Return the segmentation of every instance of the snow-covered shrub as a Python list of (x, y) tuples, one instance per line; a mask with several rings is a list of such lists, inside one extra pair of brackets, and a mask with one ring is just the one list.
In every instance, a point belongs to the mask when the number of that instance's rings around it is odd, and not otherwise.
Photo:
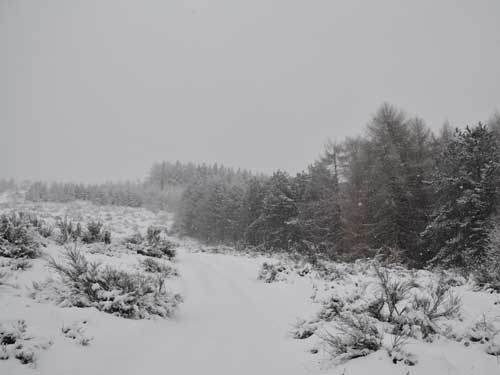
[(37, 340), (32, 336), (27, 333), (27, 325), (24, 320), (20, 320), (9, 326), (0, 323), (0, 360), (7, 360), (10, 358), (16, 358), (23, 364), (34, 364), (36, 357), (35, 351), (41, 349), (47, 349), (52, 344), (50, 341), (44, 342)]
[(485, 315), (475, 323), (468, 333), (468, 339), (472, 342), (478, 342), (482, 343), (491, 342), (496, 336), (500, 334), (500, 328), (495, 325), (492, 321), (487, 319)]
[(297, 323), (293, 332), (293, 336), (295, 339), (299, 339), (301, 340), (306, 339), (312, 336), (316, 331), (318, 327), (314, 324), (310, 322), (304, 321), (306, 320), (302, 320)]
[[(139, 233), (138, 231), (133, 234), (127, 237), (123, 240), (123, 243), (126, 245), (139, 245), (143, 243), (144, 239), (140, 232)], [(127, 247), (131, 247), (133, 246), (129, 246)]]
[(333, 355), (338, 358), (343, 360), (347, 360), (365, 356), (372, 352), (379, 350), (382, 345), (382, 335), (378, 329), (376, 320), (364, 314), (357, 314), (350, 312), (340, 314), (335, 320), (335, 332), (327, 331), (320, 336), (329, 347)]
[(332, 295), (328, 300), (324, 302), (321, 310), (319, 311), (318, 316), (319, 319), (325, 321), (332, 321), (336, 317), (343, 312), (345, 306), (345, 302), (337, 295)]
[(434, 334), (437, 333), (438, 329), (435, 323), (423, 312), (420, 310), (414, 309), (409, 304), (403, 313), (395, 317), (392, 323), (392, 334), (397, 337), (406, 338), (413, 337), (421, 339), (425, 339)]
[(102, 239), (105, 244), (111, 244), (111, 232), (108, 230), (104, 230), (103, 232)]
[(19, 348), (21, 349), (16, 349), (15, 354), (15, 358), (19, 360), (22, 364), (30, 364), (34, 363), (36, 358), (33, 350), (29, 349)]
[(7, 279), (9, 275), (9, 272), (4, 270), (0, 270), (0, 285), (4, 284)]
[(397, 316), (404, 312), (404, 308), (399, 306), (402, 301), (407, 297), (410, 290), (416, 286), (413, 281), (402, 280), (398, 278), (391, 278), (388, 269), (380, 266), (378, 263), (374, 263), (374, 267), (375, 273), (379, 281), (379, 285), (382, 292), (382, 296), (383, 300), (387, 306), (389, 314), (387, 318), (388, 321), (392, 321), (396, 315)]
[(165, 278), (161, 276), (155, 277), (149, 276), (139, 273), (131, 273), (114, 269), (96, 262), (89, 262), (80, 251), (75, 248), (69, 249), (65, 252), (66, 264), (61, 264), (52, 259), (48, 263), (60, 276), (67, 290), (59, 290), (64, 304), (79, 307), (94, 307), (102, 311), (126, 318), (146, 318), (153, 315), (164, 317), (170, 316), (181, 300), (180, 296), (169, 292), (164, 288)]
[(144, 247), (140, 247), (137, 251), (138, 254), (151, 257), (155, 257), (160, 258), (166, 256), (170, 260), (174, 258), (176, 254), (176, 244), (172, 242), (165, 239), (163, 239), (158, 242), (153, 244), (146, 244)]
[(178, 275), (177, 270), (173, 267), (169, 265), (163, 263), (153, 258), (146, 257), (141, 263), (142, 266), (145, 272), (153, 273), (157, 273), (162, 275), (166, 278)]
[(406, 351), (402, 349), (399, 349), (395, 350), (390, 350), (388, 353), (394, 364), (401, 362), (408, 366), (415, 366), (418, 362), (417, 357), (413, 354)]
[(0, 217), (0, 255), (9, 258), (37, 258), (40, 254), (40, 245), (39, 236), (36, 231), (25, 215), (13, 212), (9, 215), (3, 213)]
[(99, 242), (103, 242), (107, 244), (111, 244), (111, 233), (107, 230), (103, 230), (103, 223), (100, 221), (94, 221), (94, 220), (87, 223), (87, 227), (85, 231), (82, 236), (82, 241), (87, 244)]
[(323, 261), (319, 261), (314, 265), (314, 269), (317, 273), (320, 278), (328, 281), (341, 280), (345, 278), (348, 272), (337, 264)]
[(14, 271), (20, 270), (24, 271), (32, 267), (32, 265), (28, 259), (23, 259), (25, 258), (21, 259), (15, 259), (10, 262), (10, 269)]
[(426, 290), (427, 295), (421, 296), (415, 295), (413, 303), (413, 308), (418, 311), (422, 311), (429, 320), (433, 321), (437, 319), (445, 317), (446, 318), (452, 317), (458, 314), (461, 308), (461, 299), (452, 292), (449, 286), (443, 278), (440, 278), (437, 283)]
[(87, 223), (85, 231), (79, 222), (76, 224), (70, 221), (65, 217), (64, 220), (58, 220), (56, 224), (59, 230), (58, 243), (64, 244), (70, 241), (75, 242), (79, 240), (87, 244), (102, 242), (109, 245), (111, 242), (111, 234), (108, 230), (104, 230), (102, 222), (93, 220)]
[(497, 219), (497, 223), (490, 232), (488, 240), (487, 255), (485, 261), (474, 271), (473, 275), (476, 283), (483, 288), (488, 288), (500, 293), (500, 219)]
[(487, 344), (485, 349), (486, 353), (495, 356), (500, 356), (500, 326), (492, 320), (487, 319), (484, 314), (481, 319), (477, 321), (467, 334), (467, 339), (466, 344), (470, 344), (470, 342), (478, 343), (483, 344)]
[(83, 233), (82, 228), (80, 223), (75, 224), (67, 219), (65, 216), (64, 220), (59, 219), (56, 223), (56, 225), (59, 230), (59, 235), (57, 239), (58, 243), (62, 245), (70, 241), (76, 241), (81, 238)]
[(85, 329), (84, 325), (88, 322), (83, 320), (82, 322), (73, 324), (69, 326), (63, 326), (61, 329), (62, 334), (67, 338), (83, 346), (88, 346), (94, 338), (88, 337), (85, 333)]
[(32, 226), (39, 235), (45, 238), (49, 238), (52, 234), (52, 227), (43, 220), (39, 218), (36, 214), (28, 212), (23, 211), (18, 212), (19, 219)]
[(154, 244), (160, 242), (161, 240), (161, 229), (157, 227), (149, 226), (147, 229), (146, 237), (146, 241), (150, 244)]
[(162, 229), (151, 226), (147, 230), (146, 237), (144, 237), (138, 232), (129, 237), (125, 238), (124, 243), (127, 248), (138, 253), (138, 254), (146, 256), (159, 258), (166, 257), (171, 260), (175, 257), (177, 245), (162, 236)]
[(394, 335), (405, 335), (409, 337), (422, 338), (427, 339), (431, 335), (438, 333), (439, 329), (436, 323), (437, 320), (443, 318), (449, 319), (455, 317), (460, 312), (461, 306), (461, 300), (451, 290), (445, 278), (440, 277), (438, 281), (426, 287), (419, 287), (415, 292), (412, 299), (406, 299), (401, 305), (401, 310), (395, 315), (391, 321)]
[(267, 283), (271, 283), (277, 281), (281, 281), (286, 279), (286, 275), (289, 273), (289, 269), (285, 265), (281, 263), (276, 264), (264, 262), (262, 265), (258, 275), (258, 279), (263, 281)]

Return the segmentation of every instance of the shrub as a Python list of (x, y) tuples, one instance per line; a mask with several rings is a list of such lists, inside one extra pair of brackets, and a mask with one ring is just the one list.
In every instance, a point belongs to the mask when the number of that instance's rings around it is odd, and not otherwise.
[(22, 364), (30, 364), (35, 362), (35, 355), (34, 351), (29, 349), (20, 348), (16, 350), (15, 354), (15, 358), (19, 360)]
[(445, 282), (443, 278), (440, 278), (437, 285), (431, 287), (428, 296), (421, 297), (417, 296), (414, 297), (413, 306), (414, 309), (423, 312), (427, 318), (431, 321), (444, 317), (448, 318), (458, 314), (461, 308), (461, 299), (453, 293)]
[(174, 258), (176, 254), (176, 249), (175, 251), (176, 244), (170, 241), (166, 240), (161, 240), (160, 242), (153, 245), (146, 245), (137, 249), (137, 253), (141, 255), (152, 257), (160, 258), (166, 256), (170, 261)]
[(173, 267), (169, 265), (164, 264), (152, 258), (147, 257), (141, 263), (143, 268), (145, 272), (153, 273), (157, 273), (162, 275), (166, 278), (178, 275), (177, 270)]
[(404, 308), (404, 312), (396, 316), (393, 321), (394, 325), (393, 334), (398, 335), (403, 333), (409, 336), (427, 338), (431, 335), (438, 332), (436, 321), (441, 318), (451, 318), (459, 313), (461, 306), (460, 298), (451, 292), (450, 288), (445, 278), (441, 277), (436, 284), (424, 289), (420, 289), (420, 294), (415, 294), (412, 301), (409, 301)]
[(82, 231), (81, 224), (77, 223), (76, 225), (65, 217), (64, 220), (57, 220), (56, 225), (59, 230), (59, 235), (57, 239), (59, 244), (64, 244), (70, 241), (76, 241), (82, 237)]
[(264, 262), (259, 272), (258, 277), (259, 280), (262, 280), (267, 283), (272, 283), (272, 282), (284, 280), (286, 277), (283, 275), (290, 273), (286, 266), (281, 263), (274, 264), (270, 263)]
[(0, 285), (1, 285), (5, 284), (7, 279), (9, 276), (9, 272), (1, 270), (0, 271)]
[(164, 317), (170, 316), (181, 300), (180, 296), (167, 292), (164, 287), (165, 279), (161, 275), (155, 278), (138, 273), (129, 273), (124, 271), (113, 269), (107, 266), (103, 267), (100, 263), (88, 261), (76, 247), (65, 252), (66, 264), (59, 264), (52, 258), (49, 264), (61, 277), (67, 289), (68, 296), (62, 296), (68, 304), (78, 307), (94, 307), (102, 311), (126, 318), (146, 318), (153, 315), (158, 315)]
[(336, 318), (335, 327), (337, 332), (333, 333), (327, 331), (320, 337), (327, 343), (335, 357), (339, 357), (344, 360), (347, 360), (365, 356), (372, 352), (379, 350), (382, 345), (382, 336), (376, 325), (376, 320), (364, 314), (342, 313)]
[(88, 223), (84, 232), (80, 223), (75, 224), (65, 218), (64, 220), (60, 220), (56, 223), (60, 233), (58, 241), (61, 245), (71, 241), (75, 242), (79, 240), (87, 244), (90, 244), (98, 242), (103, 242), (106, 244), (111, 244), (111, 234), (109, 230), (104, 230), (102, 222), (93, 220)]
[(91, 221), (87, 224), (87, 228), (85, 232), (82, 237), (82, 241), (88, 244), (98, 242), (111, 243), (111, 235), (109, 231), (103, 230), (103, 223), (99, 221)]
[(20, 211), (18, 214), (20, 219), (25, 222), (30, 224), (40, 235), (45, 238), (49, 238), (52, 234), (52, 227), (43, 220), (39, 218), (36, 214)]
[(312, 336), (313, 336), (317, 329), (317, 325), (311, 324), (311, 322), (304, 321), (300, 321), (295, 327), (295, 329), (293, 333), (293, 337), (296, 339), (300, 339), (301, 340), (306, 339)]
[(497, 217), (497, 222), (489, 234), (487, 252), (486, 260), (474, 271), (473, 276), (476, 282), (480, 287), (492, 289), (500, 293), (500, 221)]
[(13, 212), (11, 215), (3, 214), (0, 217), (0, 256), (11, 258), (28, 258), (32, 259), (38, 257), (40, 254), (40, 243), (38, 239), (38, 234), (27, 218), (21, 214)]
[(83, 325), (87, 323), (85, 320), (81, 323), (76, 323), (69, 326), (63, 326), (61, 329), (62, 334), (67, 338), (74, 341), (83, 346), (88, 346), (94, 338), (86, 336), (85, 329)]
[[(145, 241), (144, 240), (138, 245), (131, 246), (136, 249), (137, 253), (141, 255), (160, 258), (164, 256), (171, 260), (175, 257), (176, 253), (176, 244), (166, 239), (161, 237), (161, 232), (162, 232), (160, 228), (150, 226), (147, 230)], [(135, 242), (139, 240), (142, 236), (136, 234), (134, 237), (128, 239), (130, 244), (130, 240)]]
[(32, 265), (28, 259), (14, 259), (10, 264), (10, 269), (14, 271), (20, 270), (24, 271), (32, 267)]
[(493, 341), (498, 334), (500, 334), (500, 329), (495, 326), (492, 321), (488, 320), (484, 314), (483, 317), (478, 321), (475, 324), (470, 330), (468, 334), (469, 340), (473, 342), (479, 342), (484, 343)]
[(324, 303), (322, 308), (318, 314), (318, 319), (326, 321), (331, 321), (340, 314), (341, 314), (345, 306), (345, 302), (337, 296), (331, 296), (329, 300)]
[(147, 228), (146, 239), (149, 245), (154, 245), (161, 241), (161, 229), (159, 228), (150, 226), (150, 227)]
[[(386, 268), (382, 268), (378, 263), (374, 263), (375, 274), (379, 280), (379, 285), (382, 291), (382, 298), (377, 302), (381, 305), (382, 299), (387, 306), (389, 312), (388, 321), (392, 321), (395, 314), (399, 316), (404, 312), (405, 307), (401, 308), (398, 305), (407, 297), (409, 292), (415, 285), (413, 282), (391, 279), (389, 272)], [(383, 303), (379, 310), (378, 313), (380, 314), (383, 307)]]
[(125, 238), (123, 242), (127, 245), (139, 245), (143, 243), (144, 239), (140, 232), (136, 232), (130, 236)]
[(415, 355), (407, 352), (401, 349), (398, 349), (394, 350), (390, 350), (388, 355), (392, 358), (392, 362), (395, 364), (402, 362), (406, 365), (409, 366), (415, 366), (418, 362), (418, 361)]
[(34, 364), (36, 357), (34, 349), (45, 349), (52, 344), (51, 342), (45, 343), (39, 343), (33, 344), (33, 336), (28, 335), (26, 322), (23, 320), (19, 320), (10, 327), (0, 324), (0, 360), (6, 360), (12, 357), (16, 358), (23, 364)]
[(111, 244), (111, 235), (110, 231), (106, 230), (103, 233), (103, 242), (106, 244)]

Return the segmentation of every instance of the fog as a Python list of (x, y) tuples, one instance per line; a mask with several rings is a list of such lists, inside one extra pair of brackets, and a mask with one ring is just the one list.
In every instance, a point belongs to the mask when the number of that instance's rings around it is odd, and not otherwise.
[(317, 157), (327, 139), (337, 140), (362, 133), (367, 121), (384, 100), (423, 118), (431, 128), (438, 129), (445, 120), (456, 126), (478, 123), (500, 107), (500, 2), (496, 0), (390, 1), (277, 0), (63, 1), (24, 1), (0, 0), (0, 178), (88, 181), (135, 179), (144, 177), (150, 165), (156, 160), (214, 162), (266, 172), (281, 168), (293, 173), (305, 167)]

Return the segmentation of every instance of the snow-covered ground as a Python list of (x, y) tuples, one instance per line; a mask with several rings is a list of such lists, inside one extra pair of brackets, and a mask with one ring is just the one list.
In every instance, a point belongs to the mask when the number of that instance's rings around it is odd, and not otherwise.
[[(363, 358), (341, 363), (332, 361), (319, 333), (326, 326), (320, 326), (316, 334), (301, 340), (293, 338), (300, 321), (312, 321), (322, 306), (321, 302), (333, 293), (348, 295), (360, 288), (369, 294), (373, 281), (361, 273), (348, 274), (332, 281), (317, 277), (316, 273), (291, 270), (277, 282), (266, 283), (257, 278), (263, 262), (277, 262), (273, 259), (212, 253), (194, 241), (171, 238), (180, 243), (174, 263), (180, 276), (166, 280), (169, 287), (182, 295), (184, 301), (172, 317), (137, 320), (121, 318), (91, 308), (61, 307), (52, 302), (32, 299), (32, 282), (41, 282), (55, 275), (47, 266), (47, 255), (59, 259), (65, 249), (49, 239), (43, 257), (31, 261), (33, 266), (25, 270), (10, 271), (0, 288), (0, 325), (15, 326), (23, 319), (27, 325), (24, 343), (36, 352), (36, 365), (23, 365), (16, 359), (0, 360), (0, 374), (45, 374), (49, 375), (108, 374), (169, 374), (184, 375), (211, 374), (217, 375), (254, 374), (284, 375), (329, 374), (359, 375), (364, 374), (475, 374), (479, 375), (500, 374), (500, 359), (485, 352), (486, 343), (469, 343), (466, 334), (481, 318), (496, 325), (500, 318), (500, 295), (474, 291), (472, 285), (466, 284), (452, 288), (463, 300), (461, 316), (451, 323), (458, 336), (455, 340), (441, 335), (432, 342), (417, 340), (409, 341), (406, 349), (418, 358), (416, 366), (393, 364), (384, 348)], [(155, 214), (145, 210), (117, 207), (96, 207), (86, 203), (56, 204), (34, 204), (4, 197), (0, 198), (0, 211), (8, 211), (14, 208), (33, 211), (49, 221), (66, 217), (85, 222), (91, 218), (100, 218), (111, 232), (113, 244), (137, 230), (144, 232), (148, 225), (169, 226), (172, 217), (163, 213)], [(89, 259), (102, 261), (121, 269), (134, 270), (142, 257), (115, 245), (112, 251), (85, 251)], [(421, 279), (430, 276), (422, 273)], [(8, 261), (0, 257), (0, 263)]]

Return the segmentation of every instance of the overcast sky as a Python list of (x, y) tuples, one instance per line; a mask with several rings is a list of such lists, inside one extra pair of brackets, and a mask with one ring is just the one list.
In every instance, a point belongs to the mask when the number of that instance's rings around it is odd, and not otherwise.
[(266, 172), (280, 168), (293, 172), (305, 167), (317, 157), (327, 139), (339, 140), (362, 133), (367, 122), (383, 101), (387, 101), (423, 118), (431, 127), (438, 128), (446, 120), (459, 126), (487, 119), (493, 111), (500, 109), (500, 0), (343, 1), (323, 0), (160, 0), (153, 1), (67, 0), (22, 1), (0, 0), (0, 177), (55, 180), (96, 181), (143, 178), (151, 163), (156, 160), (214, 162)]

